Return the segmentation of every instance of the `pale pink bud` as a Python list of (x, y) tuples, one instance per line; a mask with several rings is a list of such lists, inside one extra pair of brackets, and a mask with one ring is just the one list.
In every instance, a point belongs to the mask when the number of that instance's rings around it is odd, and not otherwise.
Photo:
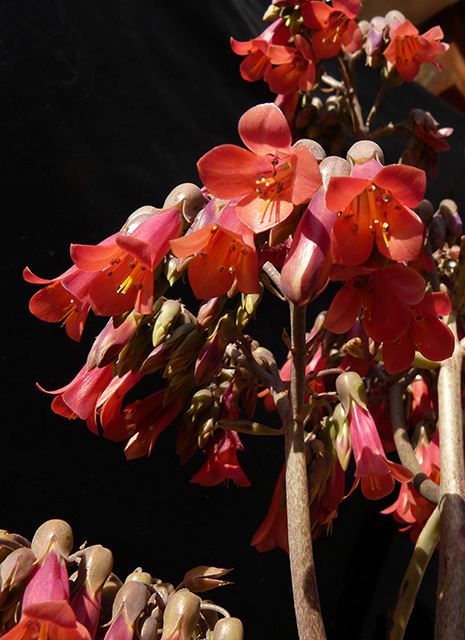
[(163, 633), (160, 640), (191, 640), (192, 635), (197, 625), (199, 618), (201, 599), (187, 589), (184, 588), (174, 593), (169, 599), (164, 612), (163, 621)]

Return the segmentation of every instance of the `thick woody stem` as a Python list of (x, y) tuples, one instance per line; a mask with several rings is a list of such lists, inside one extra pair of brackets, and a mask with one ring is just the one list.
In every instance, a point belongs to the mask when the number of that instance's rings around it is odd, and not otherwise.
[(301, 307), (291, 303), (291, 345), (292, 363), (290, 387), (290, 408), (284, 424), (286, 457), (286, 497), (290, 564), (297, 626), (300, 640), (324, 640), (326, 636), (323, 623), (318, 592), (313, 554), (308, 489), (307, 466), (304, 443), (303, 406), (304, 400), (306, 357), (307, 353), (305, 337), (306, 321), (306, 306)]
[[(444, 361), (441, 365), (438, 382), (438, 411), (440, 446), (440, 540), (439, 570), (436, 609), (435, 640), (465, 640), (465, 481), (462, 411), (461, 376), (463, 357), (463, 350), (456, 339), (456, 345), (452, 357)], [(455, 333), (456, 325), (456, 310), (449, 316), (449, 326)]]

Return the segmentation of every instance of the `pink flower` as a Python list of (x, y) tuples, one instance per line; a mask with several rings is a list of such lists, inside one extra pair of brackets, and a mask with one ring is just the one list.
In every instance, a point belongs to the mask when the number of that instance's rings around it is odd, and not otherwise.
[(294, 38), (294, 46), (281, 46), (273, 45), (269, 47), (268, 54), (270, 59), (273, 64), (277, 66), (267, 73), (266, 79), (272, 92), (278, 94), (287, 95), (292, 94), (298, 89), (303, 92), (307, 92), (312, 90), (315, 84), (317, 59), (308, 41), (297, 33)]
[(360, 482), (362, 492), (365, 497), (372, 500), (380, 499), (391, 493), (395, 486), (395, 480), (404, 483), (408, 482), (413, 478), (413, 474), (401, 465), (390, 461), (386, 457), (376, 425), (366, 405), (366, 396), (362, 379), (354, 372), (343, 372), (336, 380), (336, 388), (348, 419), (352, 450), (356, 466), (355, 476), (357, 484)]
[(440, 66), (435, 59), (438, 55), (443, 53), (448, 50), (449, 45), (440, 41), (443, 37), (443, 32), (439, 26), (435, 26), (422, 35), (419, 35), (419, 31), (409, 20), (402, 22), (395, 22), (390, 31), (391, 42), (384, 52), (384, 56), (404, 79), (409, 82), (415, 78), (419, 71), (422, 63), (432, 62), (436, 66), (440, 68)]
[(321, 177), (317, 161), (309, 149), (303, 146), (292, 148), (292, 135), (286, 118), (276, 105), (269, 103), (255, 106), (247, 111), (239, 120), (239, 133), (248, 149), (229, 144), (219, 146), (206, 153), (198, 162), (198, 168), (201, 180), (209, 192), (221, 199), (239, 198), (236, 209), (238, 217), (251, 229), (256, 233), (268, 230), (286, 219), (294, 211), (294, 206), (309, 201), (321, 184)]
[(251, 484), (241, 467), (238, 461), (236, 452), (244, 449), (236, 431), (227, 431), (217, 428), (214, 433), (207, 443), (204, 450), (208, 454), (208, 458), (204, 466), (192, 477), (191, 482), (206, 486), (213, 486), (228, 480), (233, 480), (235, 484), (245, 487)]

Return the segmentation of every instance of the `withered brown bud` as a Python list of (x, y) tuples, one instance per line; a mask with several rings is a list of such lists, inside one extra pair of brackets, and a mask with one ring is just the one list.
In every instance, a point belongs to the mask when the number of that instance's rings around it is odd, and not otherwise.
[(214, 627), (213, 640), (243, 640), (244, 636), (244, 632), (242, 622), (237, 618), (229, 617), (231, 618), (223, 618), (218, 621)]
[(189, 570), (185, 575), (183, 582), (188, 589), (194, 592), (200, 593), (217, 587), (232, 584), (232, 582), (224, 580), (220, 578), (228, 573), (233, 569), (225, 569), (202, 565)]

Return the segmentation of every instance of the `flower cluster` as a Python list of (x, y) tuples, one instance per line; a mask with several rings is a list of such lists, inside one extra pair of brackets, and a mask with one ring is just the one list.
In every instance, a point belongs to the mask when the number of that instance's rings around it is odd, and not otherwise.
[(194, 631), (197, 638), (221, 637), (236, 640), (244, 639), (241, 620), (229, 616), (225, 610), (208, 601), (209, 616), (202, 616), (204, 603), (197, 594), (230, 583), (222, 578), (231, 570), (205, 566), (196, 567), (185, 574), (183, 581), (178, 587), (156, 578), (139, 568), (122, 581), (112, 572), (113, 557), (111, 552), (100, 545), (86, 546), (73, 553), (73, 533), (71, 527), (63, 520), (49, 520), (38, 528), (31, 542), (19, 535), (0, 531), (0, 574), (2, 578), (0, 592), (0, 635), (7, 640), (132, 640), (139, 637), (145, 640), (191, 638)]

